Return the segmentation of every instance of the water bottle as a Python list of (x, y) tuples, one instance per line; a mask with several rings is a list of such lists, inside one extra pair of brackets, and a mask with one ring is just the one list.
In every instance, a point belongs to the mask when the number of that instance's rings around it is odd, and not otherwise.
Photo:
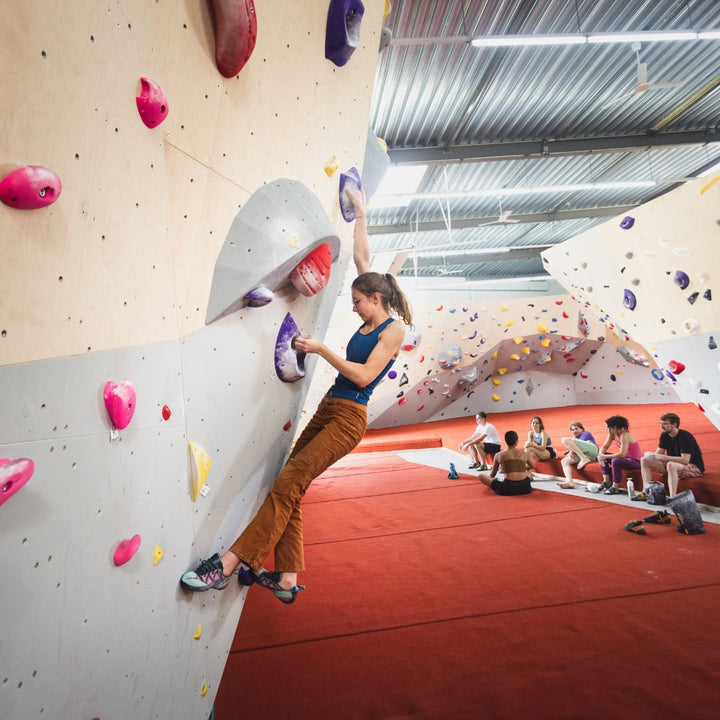
[(628, 496), (631, 500), (634, 496), (634, 483), (632, 479), (628, 478), (626, 483)]

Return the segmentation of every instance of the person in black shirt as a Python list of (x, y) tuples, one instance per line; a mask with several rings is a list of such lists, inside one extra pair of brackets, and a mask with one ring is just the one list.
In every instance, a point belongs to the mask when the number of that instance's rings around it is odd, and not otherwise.
[[(662, 430), (655, 453), (646, 453), (641, 460), (641, 471), (643, 483), (643, 491), (652, 480), (652, 471), (656, 470), (667, 476), (669, 494), (674, 496), (677, 492), (679, 480), (701, 477), (705, 469), (701, 450), (695, 438), (690, 432), (680, 429), (680, 419), (678, 415), (673, 413), (665, 413), (660, 419)], [(640, 492), (635, 499), (645, 499), (644, 492)]]

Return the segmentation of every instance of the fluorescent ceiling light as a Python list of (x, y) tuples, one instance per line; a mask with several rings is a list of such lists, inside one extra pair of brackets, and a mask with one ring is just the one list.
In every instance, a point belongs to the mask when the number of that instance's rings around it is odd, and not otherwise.
[[(578, 34), (495, 35), (481, 36), (472, 39), (471, 44), (476, 47), (500, 47), (558, 45), (571, 45), (613, 43), (648, 42), (687, 41), (702, 39), (720, 39), (720, 31), (713, 30), (700, 32), (690, 31), (657, 31), (617, 32)], [(455, 43), (459, 38), (450, 38)]]
[(671, 31), (663, 32), (643, 31), (634, 33), (630, 32), (602, 33), (592, 34), (588, 35), (588, 43), (592, 44), (603, 43), (638, 42), (686, 41), (698, 39), (698, 33), (693, 31)]
[(538, 34), (536, 35), (513, 35), (487, 36), (475, 38), (470, 43), (476, 47), (522, 46), (561, 45), (566, 45), (585, 44), (587, 40), (586, 36), (579, 34), (545, 35)]
[(379, 191), (372, 199), (371, 204), (372, 208), (387, 207), (406, 207), (412, 200), (442, 200), (456, 198), (506, 197), (542, 194), (623, 189), (638, 189), (658, 186), (656, 181), (649, 180), (647, 181), (631, 181), (587, 183), (510, 188), (499, 188), (483, 190), (448, 192), (437, 192), (405, 193), (380, 197)]
[[(425, 174), (428, 165), (394, 165), (387, 170), (378, 188), (368, 204), (369, 209), (376, 209), (386, 207), (399, 207), (406, 206), (412, 200), (408, 197), (416, 192)], [(399, 205), (395, 202), (388, 203), (383, 200), (389, 197), (395, 198), (408, 196), (407, 202)]]

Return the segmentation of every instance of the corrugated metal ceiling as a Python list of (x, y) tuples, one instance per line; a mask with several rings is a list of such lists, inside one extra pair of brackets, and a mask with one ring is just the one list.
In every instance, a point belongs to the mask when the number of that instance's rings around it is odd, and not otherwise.
[[(450, 192), (641, 180), (656, 181), (655, 187), (502, 196), (502, 210), (524, 221), (516, 224), (485, 225), (501, 213), (498, 197), (468, 197), (445, 200), (417, 199), (405, 208), (372, 209), (369, 213), (372, 250), (379, 252), (409, 248), (416, 250), (520, 247), (560, 242), (632, 206), (646, 201), (673, 187), (673, 181), (690, 176), (720, 160), (720, 132), (714, 142), (720, 107), (720, 40), (641, 43), (640, 61), (647, 64), (649, 82), (682, 82), (681, 86), (638, 93), (606, 110), (603, 105), (634, 88), (637, 80), (636, 54), (629, 43), (602, 45), (478, 48), (456, 41), (460, 36), (662, 30), (720, 30), (720, 4), (717, 0), (624, 2), (585, 0), (576, 2), (515, 0), (396, 0), (385, 22), (394, 37), (379, 59), (371, 118), (372, 129), (387, 142), (393, 162), (420, 162), (423, 153), (408, 155), (408, 150), (443, 149), (451, 159), (453, 150), (499, 144), (577, 139), (588, 148), (570, 155), (534, 154), (512, 158), (431, 164), (418, 191)], [(521, 277), (545, 272), (539, 257), (476, 262), (478, 256), (437, 258), (435, 266), (413, 262), (412, 254), (400, 274), (436, 275), (451, 274), (473, 279)], [(680, 145), (643, 147), (613, 152), (599, 151), (592, 140), (630, 135), (653, 137), (673, 132)], [(428, 45), (402, 45), (407, 38), (439, 38)], [(700, 143), (686, 134), (703, 130)], [(569, 210), (580, 216), (564, 220)]]

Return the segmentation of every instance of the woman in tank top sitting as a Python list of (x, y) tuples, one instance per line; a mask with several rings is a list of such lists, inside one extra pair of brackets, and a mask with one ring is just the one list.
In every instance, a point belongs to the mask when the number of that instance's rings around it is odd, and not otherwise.
[[(641, 466), (640, 461), (643, 455), (639, 443), (629, 429), (629, 421), (623, 416), (611, 416), (605, 421), (608, 432), (606, 440), (599, 450), (597, 458), (602, 471), (603, 481), (600, 487), (600, 492), (610, 495), (619, 493), (623, 470), (639, 470)], [(611, 444), (616, 446), (615, 452), (611, 452)]]
[(556, 457), (556, 453), (552, 445), (551, 439), (545, 431), (542, 419), (538, 416), (534, 416), (531, 420), (531, 425), (525, 447), (529, 455), (535, 460), (548, 460)]
[[(528, 451), (517, 449), (518, 435), (515, 431), (507, 431), (504, 436), (505, 441), (508, 447), (495, 455), (492, 468), (490, 474), (480, 474), (479, 478), (482, 483), (492, 489), (496, 494), (509, 496), (527, 494), (532, 491), (531, 482), (531, 473), (534, 461)], [(501, 468), (505, 480), (501, 481), (495, 477)]]

